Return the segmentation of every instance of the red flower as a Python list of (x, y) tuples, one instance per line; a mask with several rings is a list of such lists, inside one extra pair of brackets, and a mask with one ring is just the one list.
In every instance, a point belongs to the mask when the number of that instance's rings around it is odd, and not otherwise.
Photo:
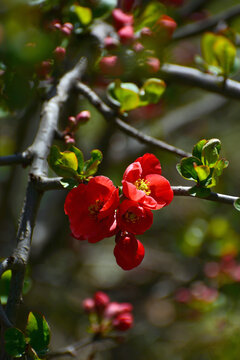
[(173, 192), (169, 183), (167, 179), (161, 176), (161, 168), (159, 160), (152, 154), (147, 153), (143, 156), (138, 158), (131, 164), (127, 168), (124, 173), (122, 182), (123, 186), (123, 192), (126, 197), (133, 201), (137, 202), (143, 206), (150, 209), (155, 210), (159, 209), (167, 205), (172, 201), (173, 197)]
[(145, 250), (141, 242), (135, 238), (135, 236), (131, 234), (122, 234), (118, 240), (116, 245), (114, 249), (114, 255), (116, 259), (117, 264), (124, 270), (130, 270), (139, 265), (142, 261), (144, 257), (145, 251)]
[(117, 316), (113, 321), (113, 327), (118, 330), (121, 331), (125, 331), (132, 327), (133, 323), (133, 318), (132, 314), (127, 312), (128, 313), (122, 313)]
[(126, 231), (136, 235), (138, 234), (142, 234), (151, 227), (153, 220), (153, 216), (151, 210), (143, 207), (134, 201), (130, 200), (124, 200), (120, 205), (117, 212), (117, 225), (122, 231)]
[(115, 214), (115, 210), (118, 206), (119, 202), (119, 198), (118, 189), (113, 184), (111, 180), (103, 176), (96, 176), (90, 180), (88, 184), (81, 184), (77, 187), (72, 189), (68, 194), (65, 201), (64, 209), (69, 218), (71, 231), (73, 236), (74, 237), (79, 240), (87, 240), (92, 243), (98, 242), (99, 241), (114, 234), (116, 227)]

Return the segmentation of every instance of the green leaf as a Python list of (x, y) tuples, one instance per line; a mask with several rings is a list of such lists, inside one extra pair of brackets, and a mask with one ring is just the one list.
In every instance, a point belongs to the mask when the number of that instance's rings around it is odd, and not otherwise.
[(210, 174), (210, 168), (208, 166), (202, 165), (198, 165), (200, 166), (194, 166), (194, 170), (195, 170), (198, 176), (198, 178), (200, 182), (205, 181)]
[(5, 349), (8, 354), (13, 357), (17, 358), (21, 357), (25, 353), (26, 345), (27, 345), (26, 340), (24, 335), (19, 329), (15, 328), (8, 328), (5, 332), (4, 336), (5, 342)]
[(92, 22), (92, 12), (90, 8), (77, 5), (74, 5), (73, 10), (74, 8), (74, 11), (78, 17), (82, 25), (86, 26), (87, 25)]
[(50, 331), (49, 326), (46, 320), (45, 321), (45, 317), (39, 314), (30, 312), (28, 318), (28, 320), (26, 328), (26, 335), (28, 339), (28, 341), (31, 346), (35, 351), (39, 357), (44, 356), (47, 352), (50, 339)]
[(235, 200), (233, 206), (234, 204), (235, 209), (239, 211), (240, 211), (240, 198), (239, 198)]
[(91, 156), (90, 160), (86, 161), (84, 165), (84, 175), (88, 177), (93, 175), (97, 172), (98, 168), (98, 166), (101, 162), (103, 157), (102, 152), (99, 150), (96, 149), (91, 151)]
[(219, 177), (222, 173), (224, 169), (224, 168), (228, 167), (229, 163), (228, 161), (224, 159), (219, 159), (221, 160), (218, 160), (214, 167), (214, 171), (213, 173), (214, 175)]
[(232, 72), (236, 55), (236, 48), (230, 40), (223, 36), (219, 35), (218, 35), (214, 44), (214, 53), (219, 64), (222, 69), (224, 74), (227, 75)]
[(112, 88), (112, 93), (115, 98), (120, 104), (120, 109), (122, 112), (132, 110), (138, 107), (140, 103), (139, 90), (137, 86), (133, 83), (122, 83), (119, 81), (114, 82), (115, 86), (116, 87)]
[(202, 165), (201, 161), (198, 158), (194, 157), (186, 157), (181, 160), (180, 164), (178, 164), (177, 169), (181, 176), (189, 180), (199, 181), (198, 180), (198, 175), (194, 167), (197, 165)]
[(2, 304), (5, 305), (7, 302), (10, 286), (10, 283), (12, 274), (11, 270), (6, 270), (8, 271), (4, 272), (0, 280), (0, 299)]
[(160, 99), (166, 88), (166, 85), (164, 81), (160, 79), (154, 78), (149, 78), (143, 85), (143, 86), (140, 91), (141, 100), (146, 104), (143, 105), (151, 104), (151, 103), (155, 104), (159, 102)]
[(48, 157), (48, 161), (49, 165), (54, 171), (58, 176), (67, 177), (72, 177), (76, 174), (78, 167), (78, 161), (76, 156), (74, 152), (66, 151), (61, 153), (58, 147), (54, 145), (51, 149)]
[(194, 145), (192, 153), (193, 156), (196, 157), (201, 160), (202, 149), (205, 144), (206, 144), (207, 140), (203, 139), (201, 140), (196, 144)]
[(83, 154), (81, 150), (72, 145), (69, 147), (69, 151), (74, 152), (77, 158), (78, 164), (78, 166), (77, 171), (79, 175), (83, 170), (84, 164), (84, 158)]
[(64, 188), (68, 190), (74, 189), (73, 188), (78, 186), (79, 184), (77, 180), (69, 178), (65, 178), (60, 181), (60, 182), (63, 187)]
[(98, 0), (94, 2), (96, 3), (94, 6), (92, 10), (93, 16), (94, 18), (107, 17), (116, 6), (117, 8), (117, 0)]
[(215, 166), (215, 165), (219, 158), (219, 154), (221, 149), (221, 143), (219, 139), (211, 139), (207, 141), (207, 143), (203, 146), (202, 150), (202, 154), (201, 159), (203, 164), (209, 166), (210, 168)]
[(201, 48), (203, 57), (206, 63), (210, 65), (217, 66), (218, 66), (218, 63), (213, 49), (215, 41), (216, 41), (216, 36), (214, 33), (208, 32), (202, 36), (201, 43)]
[(205, 188), (197, 185), (193, 187), (189, 190), (189, 192), (191, 195), (203, 198), (207, 198), (211, 193), (211, 190), (207, 188)]
[(162, 4), (157, 1), (153, 1), (148, 4), (140, 15), (136, 17), (135, 26), (135, 30), (137, 31), (143, 28), (143, 27), (147, 27), (152, 28), (160, 17), (162, 15), (166, 12), (165, 8)]

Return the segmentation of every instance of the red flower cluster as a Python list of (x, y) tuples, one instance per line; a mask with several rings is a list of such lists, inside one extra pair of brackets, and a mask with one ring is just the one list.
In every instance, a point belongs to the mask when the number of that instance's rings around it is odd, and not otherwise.
[(104, 335), (113, 330), (125, 331), (132, 327), (133, 323), (132, 308), (133, 310), (131, 303), (126, 303), (110, 302), (108, 295), (103, 292), (99, 291), (95, 293), (94, 298), (88, 298), (83, 301), (83, 307), (85, 311), (89, 314), (89, 318), (91, 323), (91, 332)]
[(145, 251), (143, 246), (140, 241), (134, 236), (142, 234), (151, 227), (153, 220), (153, 215), (151, 210), (157, 210), (169, 204), (173, 198), (173, 192), (167, 179), (161, 175), (161, 168), (159, 160), (152, 154), (145, 154), (127, 167), (123, 177), (122, 186), (123, 194), (120, 201), (118, 189), (113, 184), (111, 180), (103, 176), (97, 176), (91, 179), (87, 184), (81, 183), (78, 187), (71, 190), (66, 198), (64, 209), (69, 218), (72, 235), (79, 240), (87, 240), (92, 243), (97, 242), (109, 236), (116, 235), (116, 245), (114, 249), (114, 254), (116, 258), (117, 264), (125, 270), (129, 270), (139, 265), (143, 259)]

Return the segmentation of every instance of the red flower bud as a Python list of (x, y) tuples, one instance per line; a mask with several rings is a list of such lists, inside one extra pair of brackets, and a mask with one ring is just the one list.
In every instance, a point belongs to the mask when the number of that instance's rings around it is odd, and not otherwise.
[(36, 71), (37, 75), (40, 79), (44, 79), (48, 78), (50, 73), (52, 69), (52, 64), (50, 60), (45, 60), (47, 61), (43, 61), (37, 66)]
[(100, 60), (99, 65), (101, 72), (106, 75), (113, 76), (119, 76), (123, 73), (123, 69), (121, 64), (120, 61), (117, 56), (107, 56), (105, 57), (104, 57)]
[(104, 310), (108, 304), (109, 304), (110, 300), (107, 294), (101, 291), (99, 291), (95, 293), (94, 298), (95, 306), (97, 310)]
[(50, 23), (50, 28), (52, 28), (54, 30), (61, 30), (62, 25), (61, 24), (59, 20), (56, 19), (54, 20)]
[(77, 123), (81, 123), (81, 124), (85, 123), (90, 120), (91, 115), (89, 111), (87, 110), (83, 110), (85, 111), (82, 111), (76, 115), (76, 119)]
[(148, 71), (152, 73), (158, 72), (160, 68), (160, 60), (158, 58), (154, 57), (148, 57), (146, 63), (148, 67)]
[(157, 22), (157, 31), (160, 32), (160, 35), (166, 36), (169, 38), (171, 38), (173, 33), (177, 26), (176, 22), (170, 17), (166, 15), (162, 15)]
[(117, 8), (113, 10), (112, 13), (113, 18), (116, 29), (119, 29), (126, 25), (132, 25), (134, 21), (133, 15), (130, 15), (125, 13), (120, 9)]
[(117, 264), (124, 270), (130, 270), (139, 265), (142, 261), (144, 257), (145, 251), (145, 250), (143, 246), (140, 241), (136, 239), (134, 235), (130, 234), (122, 234), (122, 235), (118, 241), (114, 249), (114, 255), (116, 259)]
[(134, 30), (132, 26), (131, 25), (127, 25), (118, 30), (118, 34), (120, 38), (121, 43), (125, 44), (129, 44), (133, 41), (134, 37)]
[(87, 313), (90, 313), (94, 311), (95, 309), (95, 303), (93, 299), (91, 298), (87, 298), (83, 300), (82, 305), (84, 309)]
[(63, 47), (59, 47), (61, 46), (57, 47), (56, 47), (54, 51), (54, 54), (57, 60), (61, 61), (64, 60), (66, 52), (66, 49)]
[(125, 331), (132, 327), (133, 323), (133, 318), (132, 314), (127, 312), (128, 313), (122, 313), (117, 316), (113, 321), (113, 327), (117, 330), (121, 331)]

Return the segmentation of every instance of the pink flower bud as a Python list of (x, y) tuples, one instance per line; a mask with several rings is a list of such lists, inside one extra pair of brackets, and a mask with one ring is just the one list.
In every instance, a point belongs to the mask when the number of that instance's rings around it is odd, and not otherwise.
[(61, 30), (62, 25), (61, 24), (59, 20), (56, 19), (54, 20), (50, 23), (50, 28), (54, 30)]
[(68, 144), (75, 144), (75, 140), (74, 137), (68, 134), (64, 136), (65, 143)]
[(95, 305), (96, 309), (100, 311), (104, 310), (106, 306), (107, 306), (110, 301), (110, 300), (107, 294), (101, 291), (99, 291), (95, 293), (94, 298)]
[(133, 44), (133, 48), (135, 52), (140, 52), (144, 50), (144, 46), (139, 42), (137, 42)]
[(113, 10), (112, 13), (113, 18), (116, 29), (119, 29), (126, 25), (132, 25), (134, 21), (133, 15), (130, 15), (125, 13), (120, 9), (117, 8)]
[(143, 28), (142, 28), (140, 33), (141, 37), (151, 37), (153, 34), (151, 30), (149, 29), (151, 28), (145, 27)]
[(110, 302), (107, 306), (104, 313), (104, 316), (108, 318), (112, 318), (115, 317), (121, 313), (131, 312), (133, 308), (131, 303), (122, 303), (114, 302)]
[(99, 66), (101, 71), (104, 75), (115, 76), (119, 76), (123, 73), (123, 69), (121, 64), (120, 61), (117, 56), (113, 55), (114, 56), (106, 56), (101, 59), (99, 63)]
[(117, 330), (121, 331), (125, 331), (132, 327), (133, 323), (133, 317), (131, 313), (129, 313), (125, 312), (127, 313), (122, 313), (117, 316), (113, 321), (113, 327)]
[(43, 80), (44, 79), (48, 78), (50, 73), (52, 69), (52, 64), (50, 60), (45, 60), (47, 61), (43, 61), (37, 66), (36, 71), (38, 77)]
[(68, 119), (69, 124), (72, 125), (76, 125), (77, 124), (76, 119), (74, 116), (69, 116)]
[(66, 35), (70, 35), (72, 32), (74, 27), (73, 26), (71, 23), (67, 22), (68, 23), (64, 23), (61, 29), (62, 32)]
[(59, 47), (61, 46), (57, 47), (56, 47), (54, 51), (54, 54), (57, 60), (61, 61), (64, 60), (66, 52), (66, 49), (63, 47)]
[(82, 305), (84, 310), (88, 313), (90, 313), (94, 311), (95, 309), (95, 303), (93, 299), (91, 298), (87, 298), (83, 300)]
[(134, 37), (134, 30), (132, 26), (131, 25), (127, 25), (123, 27), (118, 31), (119, 38), (120, 37), (121, 44), (129, 44), (133, 41)]
[(116, 47), (117, 47), (119, 43), (118, 40), (110, 36), (107, 36), (104, 40), (104, 44), (105, 48), (109, 50), (116, 49)]
[(160, 34), (169, 37), (167, 38), (171, 38), (173, 33), (177, 26), (176, 22), (170, 17), (166, 15), (162, 15), (157, 22), (157, 31), (161, 33)]
[(154, 57), (148, 57), (146, 63), (148, 67), (149, 72), (154, 73), (159, 71), (160, 67), (160, 60), (158, 58)]
[(91, 115), (89, 111), (87, 110), (83, 110), (85, 111), (82, 111), (76, 115), (76, 121), (77, 123), (81, 123), (81, 124), (85, 123), (90, 120)]

